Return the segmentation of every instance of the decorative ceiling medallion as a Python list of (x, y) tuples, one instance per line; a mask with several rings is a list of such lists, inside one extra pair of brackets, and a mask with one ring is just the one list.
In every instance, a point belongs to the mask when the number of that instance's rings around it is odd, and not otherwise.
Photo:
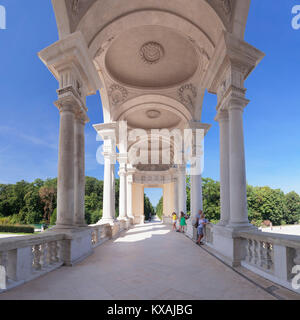
[(156, 110), (148, 110), (146, 113), (148, 118), (152, 119), (156, 119), (160, 117), (161, 113), (160, 111)]
[(115, 84), (114, 84), (110, 86), (110, 88), (108, 94), (110, 97), (113, 104), (113, 105), (117, 105), (121, 103), (126, 99), (128, 95), (128, 91), (123, 87), (119, 85)]
[(197, 91), (194, 85), (192, 84), (185, 84), (187, 85), (183, 85), (178, 91), (179, 98), (182, 103), (190, 107), (194, 107), (194, 103), (195, 99), (197, 96)]
[(162, 46), (159, 43), (155, 42), (147, 42), (141, 47), (140, 52), (141, 57), (146, 64), (150, 64), (150, 65), (158, 63), (163, 57), (164, 55), (164, 50)]

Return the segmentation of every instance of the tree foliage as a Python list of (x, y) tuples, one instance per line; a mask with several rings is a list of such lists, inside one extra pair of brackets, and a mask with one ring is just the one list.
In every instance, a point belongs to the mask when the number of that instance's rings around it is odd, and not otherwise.
[(155, 214), (155, 210), (152, 204), (151, 203), (149, 198), (144, 194), (144, 211), (145, 219), (147, 220)]
[[(35, 224), (46, 223), (55, 224), (57, 215), (57, 178), (44, 180), (37, 179), (33, 182), (29, 183), (23, 180), (14, 184), (0, 184), (0, 224), (5, 221), (5, 224)], [(88, 224), (93, 224), (98, 222), (102, 218), (103, 200), (103, 181), (97, 179), (93, 177), (86, 177), (85, 196), (85, 219)], [(119, 207), (119, 179), (115, 179), (115, 198), (116, 214), (118, 217)], [(149, 198), (145, 197), (145, 213), (149, 218), (149, 213), (154, 214), (154, 208), (150, 202)]]

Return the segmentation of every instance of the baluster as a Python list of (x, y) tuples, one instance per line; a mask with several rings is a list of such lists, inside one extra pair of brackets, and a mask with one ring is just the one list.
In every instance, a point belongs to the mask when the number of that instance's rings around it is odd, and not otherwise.
[(253, 262), (256, 266), (257, 265), (259, 260), (258, 249), (258, 244), (257, 240), (253, 240)]
[(51, 262), (53, 263), (57, 263), (59, 260), (59, 250), (58, 243), (57, 241), (53, 241), (52, 243), (51, 241), (51, 249), (52, 247), (51, 254)]
[(295, 256), (293, 260), (295, 264), (296, 265), (300, 265), (300, 248), (296, 248), (298, 249), (295, 249)]
[(96, 232), (97, 234), (97, 242), (98, 244), (101, 240), (101, 228), (97, 228)]
[(272, 270), (273, 268), (274, 263), (273, 260), (273, 244), (271, 243), (266, 243), (266, 266), (267, 270)]
[(42, 266), (40, 262), (41, 262), (42, 251), (41, 250), (41, 245), (36, 245), (34, 246), (33, 247), (33, 268), (36, 270), (40, 270)]
[(8, 256), (8, 252), (0, 252), (0, 289), (7, 289), (7, 274)]
[(92, 240), (92, 245), (95, 245), (95, 238), (96, 234), (95, 236), (95, 230), (93, 230), (92, 233), (91, 242)]
[(253, 256), (252, 251), (253, 242), (252, 239), (247, 239), (247, 245), (246, 260), (249, 263), (253, 262), (252, 261)]
[(42, 268), (43, 268), (47, 267), (49, 263), (48, 260), (48, 244), (46, 243), (41, 245), (41, 264)]
[(267, 243), (264, 241), (260, 241), (260, 251), (259, 249), (260, 260), (259, 265), (261, 268), (265, 268), (267, 264), (266, 262), (267, 258), (267, 247), (266, 249)]

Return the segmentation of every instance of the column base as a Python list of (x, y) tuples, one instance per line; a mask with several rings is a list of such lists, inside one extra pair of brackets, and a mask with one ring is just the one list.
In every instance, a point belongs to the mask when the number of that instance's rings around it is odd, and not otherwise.
[(104, 218), (100, 219), (97, 223), (97, 225), (109, 224), (112, 225), (114, 224), (116, 220), (112, 218)]
[(52, 228), (45, 231), (45, 232), (50, 233), (55, 233), (64, 234), (64, 239), (60, 243), (61, 250), (60, 251), (60, 257), (63, 262), (65, 266), (72, 266), (80, 262), (93, 253), (92, 246), (92, 230), (90, 227), (82, 228), (74, 227), (74, 225), (72, 229), (61, 228), (61, 226), (58, 228)]
[(245, 240), (239, 237), (238, 232), (248, 230), (254, 230), (257, 228), (250, 224), (248, 225), (244, 224), (240, 226), (235, 225), (234, 227), (227, 225), (229, 226), (214, 225), (213, 230), (213, 243), (208, 245), (214, 249), (214, 254), (223, 261), (233, 267), (241, 266), (241, 262), (245, 256)]
[(61, 255), (63, 262), (64, 260), (64, 265), (68, 266), (72, 266), (82, 261), (93, 253), (91, 237), (92, 230), (88, 227), (85, 228), (82, 228), (75, 230), (70, 231), (65, 234), (65, 239), (69, 241), (62, 241)]
[(76, 224), (76, 227), (83, 228), (89, 227), (88, 226), (88, 224), (84, 223), (80, 224)]
[(120, 227), (121, 231), (126, 230), (128, 230), (129, 229), (131, 224), (131, 220), (127, 217), (118, 217), (117, 220), (120, 224), (121, 228)]
[(188, 220), (187, 221), (186, 231), (185, 233), (187, 237), (194, 241), (198, 240), (197, 239), (197, 230), (192, 224), (192, 220), (190, 219)]
[(229, 222), (225, 227), (233, 231), (248, 230), (258, 229), (256, 228), (258, 227), (256, 227), (250, 223), (249, 222), (241, 223), (235, 223)]
[(57, 224), (50, 229), (48, 230), (57, 230), (61, 231), (66, 230), (77, 229), (78, 227), (78, 225), (64, 224)]
[(167, 216), (163, 216), (162, 220), (164, 224), (172, 225), (173, 223), (172, 217)]
[(144, 224), (145, 220), (145, 216), (144, 215), (142, 216), (134, 216), (133, 219), (133, 224), (135, 225), (140, 224)]

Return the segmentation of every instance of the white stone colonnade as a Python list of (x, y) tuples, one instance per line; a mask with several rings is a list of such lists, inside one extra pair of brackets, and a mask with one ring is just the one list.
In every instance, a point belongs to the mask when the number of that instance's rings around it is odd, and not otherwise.
[[(224, 1), (218, 5), (211, 1), (198, 0), (196, 8), (191, 0), (188, 12), (182, 6), (182, 13), (187, 19), (174, 15), (171, 2), (167, 4), (164, 12), (154, 10), (152, 15), (140, 11), (140, 3), (132, 0), (133, 12), (128, 13), (122, 6), (118, 14), (111, 8), (114, 19), (108, 21), (99, 1), (79, 2), (71, 8), (66, 1), (53, 0), (59, 30), (60, 40), (39, 53), (40, 57), (59, 82), (57, 106), (60, 111), (60, 137), (59, 144), (57, 229), (85, 229), (84, 210), (84, 126), (87, 121), (86, 97), (100, 91), (101, 95), (104, 123), (93, 126), (104, 141), (104, 183), (103, 216), (99, 223), (114, 226), (143, 222), (143, 209), (144, 187), (148, 185), (164, 187), (164, 222), (170, 222), (171, 211), (186, 213), (186, 161), (176, 162), (175, 152), (184, 153), (182, 146), (163, 133), (159, 139), (151, 130), (178, 130), (182, 133), (187, 129), (204, 129), (205, 135), (211, 126), (201, 123), (203, 97), (206, 90), (217, 95), (218, 101), (216, 118), (220, 127), (220, 173), (221, 195), (221, 221), (214, 231), (214, 248), (233, 263), (240, 259), (239, 239), (235, 235), (238, 230), (252, 229), (248, 219), (246, 196), (246, 180), (243, 126), (243, 110), (249, 102), (245, 97), (244, 81), (264, 56), (261, 52), (243, 40), (250, 1)], [(188, 223), (187, 235), (195, 239), (195, 229), (192, 225), (195, 215), (203, 208), (202, 193), (202, 170), (198, 170), (191, 178), (191, 218)], [(136, 148), (140, 150), (140, 156), (152, 146), (159, 158), (142, 164), (131, 160), (130, 155)], [(122, 122), (128, 122), (128, 134), (134, 129), (139, 130), (135, 141), (122, 141), (118, 124)], [(118, 220), (115, 208), (115, 164), (119, 160), (120, 191)], [(189, 15), (193, 7), (199, 16), (193, 24)], [(166, 167), (166, 146), (172, 148), (171, 156)], [(198, 150), (200, 144), (195, 140), (191, 146), (193, 150)], [(96, 14), (101, 18), (95, 20)]]

